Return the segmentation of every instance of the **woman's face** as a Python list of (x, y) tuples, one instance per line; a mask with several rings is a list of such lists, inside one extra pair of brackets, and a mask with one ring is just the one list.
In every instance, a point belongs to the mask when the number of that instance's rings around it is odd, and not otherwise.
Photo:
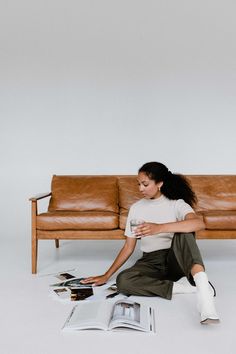
[(163, 184), (163, 182), (156, 183), (156, 182), (148, 177), (144, 172), (140, 172), (138, 175), (138, 179), (139, 189), (145, 198), (150, 199), (154, 199), (160, 197), (161, 195), (160, 189)]

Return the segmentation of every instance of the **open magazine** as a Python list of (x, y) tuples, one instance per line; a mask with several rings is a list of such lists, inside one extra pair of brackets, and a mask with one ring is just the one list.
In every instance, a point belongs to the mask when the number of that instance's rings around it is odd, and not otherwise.
[(122, 299), (115, 302), (110, 300), (91, 302), (83, 302), (74, 307), (62, 329), (65, 331), (81, 330), (88, 329), (94, 329), (109, 330), (125, 328), (148, 332), (156, 333), (155, 320), (155, 316), (154, 309), (149, 305), (126, 299)]

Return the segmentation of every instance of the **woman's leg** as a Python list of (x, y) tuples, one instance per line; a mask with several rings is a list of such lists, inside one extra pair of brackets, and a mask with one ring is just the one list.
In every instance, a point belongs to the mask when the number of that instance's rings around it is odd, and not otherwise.
[(167, 270), (165, 265), (167, 256), (169, 250), (161, 250), (155, 252), (145, 253), (143, 257), (136, 262), (134, 266), (121, 272), (117, 277), (117, 285), (118, 291), (127, 295), (155, 296), (159, 296), (167, 299), (171, 299), (172, 295), (172, 291), (173, 283), (171, 280), (167, 280)]
[(197, 289), (198, 305), (198, 309), (200, 313), (201, 317), (201, 323), (205, 324), (212, 323), (217, 323), (219, 322), (219, 318), (216, 310), (214, 298), (214, 293), (209, 283), (207, 275), (204, 271), (199, 271), (193, 276)]
[(180, 279), (181, 277), (186, 276), (189, 281), (191, 285), (195, 286), (195, 283), (193, 277), (196, 271), (204, 271), (205, 267), (198, 247), (193, 233), (176, 233), (173, 238), (170, 250), (168, 256), (167, 260), (168, 264), (168, 271), (170, 279), (176, 281)]
[[(172, 243), (170, 252), (168, 258), (168, 266), (170, 277), (174, 280), (178, 280), (178, 277), (176, 277), (176, 262), (180, 270), (182, 270), (185, 275), (188, 279), (191, 284), (196, 286), (197, 290), (198, 304), (201, 316), (201, 323), (220, 322), (215, 308), (214, 300), (213, 298), (214, 294), (210, 285), (209, 284), (207, 276), (200, 252), (195, 240), (194, 234), (187, 234), (181, 233), (179, 234), (175, 234)], [(175, 284), (173, 288), (175, 288)]]

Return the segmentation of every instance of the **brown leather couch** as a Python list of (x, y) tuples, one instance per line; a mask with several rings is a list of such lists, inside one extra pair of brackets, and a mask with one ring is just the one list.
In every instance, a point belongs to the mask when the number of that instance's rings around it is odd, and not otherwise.
[[(120, 239), (124, 238), (124, 232), (128, 210), (131, 205), (142, 197), (139, 191), (136, 176), (113, 175), (97, 176), (60, 176), (54, 175), (52, 179), (51, 192), (30, 198), (32, 205), (32, 273), (37, 273), (37, 248), (39, 239), (55, 239), (56, 247), (59, 247), (59, 239)], [(188, 175), (187, 177), (198, 197), (198, 203), (196, 207), (196, 212), (202, 216), (206, 226), (205, 230), (200, 231), (196, 233), (197, 238), (226, 239), (236, 239), (236, 175)], [(48, 211), (43, 213), (38, 214), (37, 204), (38, 200), (46, 197), (50, 197)]]

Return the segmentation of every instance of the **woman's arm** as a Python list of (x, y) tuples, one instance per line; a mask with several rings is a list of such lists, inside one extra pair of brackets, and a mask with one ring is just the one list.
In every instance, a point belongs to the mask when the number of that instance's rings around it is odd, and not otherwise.
[(160, 233), (185, 232), (193, 232), (201, 230), (205, 228), (205, 225), (202, 219), (194, 213), (188, 213), (183, 221), (179, 221), (160, 224), (150, 223), (145, 223), (141, 225), (136, 228), (136, 236), (147, 236), (156, 234)]
[(135, 248), (137, 240), (136, 238), (127, 237), (124, 245), (117, 256), (110, 268), (102, 275), (89, 277), (80, 282), (87, 284), (91, 284), (94, 286), (105, 284), (112, 275), (126, 262), (133, 252)]

